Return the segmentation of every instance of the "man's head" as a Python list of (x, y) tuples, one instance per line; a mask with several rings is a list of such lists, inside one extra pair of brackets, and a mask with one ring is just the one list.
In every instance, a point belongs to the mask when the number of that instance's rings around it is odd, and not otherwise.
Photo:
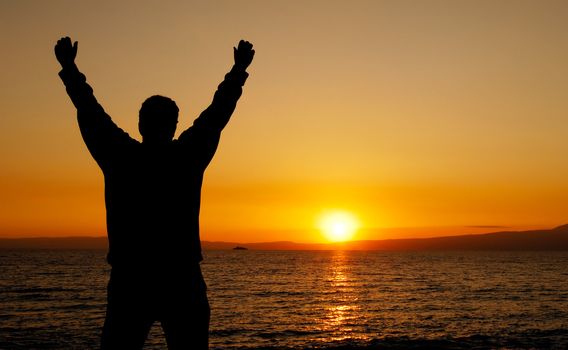
[(179, 109), (174, 101), (166, 97), (158, 95), (154, 95), (144, 101), (139, 113), (139, 131), (143, 138), (143, 143), (154, 143), (158, 144), (170, 142), (174, 136), (178, 120)]

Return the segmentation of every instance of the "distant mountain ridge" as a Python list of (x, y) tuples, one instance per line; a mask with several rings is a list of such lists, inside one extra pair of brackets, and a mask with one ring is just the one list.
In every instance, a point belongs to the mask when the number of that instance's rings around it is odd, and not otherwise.
[[(540, 250), (559, 251), (568, 250), (568, 224), (547, 230), (513, 231), (505, 231), (481, 234), (476, 234), (427, 238), (374, 240), (365, 240), (336, 243), (298, 243), (287, 241), (265, 242), (257, 243), (221, 242), (202, 241), (202, 249), (231, 250), (236, 246), (241, 246), (251, 250), (333, 250), (337, 249), (354, 250), (418, 251), (447, 250), (520, 250), (533, 251)], [(39, 238), (0, 238), (0, 249), (107, 249), (107, 237), (65, 237), (51, 238), (41, 237)]]

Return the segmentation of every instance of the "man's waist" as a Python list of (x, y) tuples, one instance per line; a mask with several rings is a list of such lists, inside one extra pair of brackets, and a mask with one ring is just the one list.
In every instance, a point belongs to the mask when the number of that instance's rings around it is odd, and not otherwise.
[(199, 246), (195, 246), (190, 248), (186, 248), (183, 252), (175, 252), (163, 253), (136, 251), (123, 251), (110, 247), (107, 256), (107, 262), (113, 267), (129, 269), (146, 269), (155, 268), (159, 269), (164, 268), (172, 269), (178, 266), (183, 267), (197, 265), (203, 260), (201, 250)]

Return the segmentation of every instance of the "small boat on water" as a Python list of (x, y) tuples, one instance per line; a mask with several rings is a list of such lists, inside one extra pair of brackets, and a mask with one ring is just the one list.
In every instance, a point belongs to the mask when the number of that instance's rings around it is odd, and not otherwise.
[(240, 246), (237, 246), (232, 249), (234, 250), (248, 250), (248, 248)]

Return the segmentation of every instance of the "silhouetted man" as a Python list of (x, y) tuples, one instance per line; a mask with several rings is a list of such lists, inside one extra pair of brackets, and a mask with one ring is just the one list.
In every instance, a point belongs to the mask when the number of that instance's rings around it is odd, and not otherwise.
[(108, 289), (107, 312), (102, 334), (101, 349), (141, 349), (154, 321), (160, 321), (170, 349), (206, 349), (208, 345), (209, 305), (199, 263), (202, 259), (199, 232), (200, 195), (204, 172), (216, 151), (222, 131), (234, 110), (248, 75), (246, 69), (252, 61), (254, 54), (251, 43), (241, 40), (234, 50), (234, 65), (218, 88), (211, 104), (177, 140), (173, 140), (178, 120), (178, 108), (174, 100), (161, 96), (152, 96), (143, 103), (139, 113), (139, 129), (143, 142), (136, 141), (115, 125), (93, 95), (93, 91), (74, 63), (77, 51), (77, 41), (73, 44), (68, 36), (59, 40), (55, 47), (55, 54), (62, 67), (59, 74), (76, 109), (80, 131), (89, 151), (104, 173), (109, 251), (107, 258), (112, 268)]

